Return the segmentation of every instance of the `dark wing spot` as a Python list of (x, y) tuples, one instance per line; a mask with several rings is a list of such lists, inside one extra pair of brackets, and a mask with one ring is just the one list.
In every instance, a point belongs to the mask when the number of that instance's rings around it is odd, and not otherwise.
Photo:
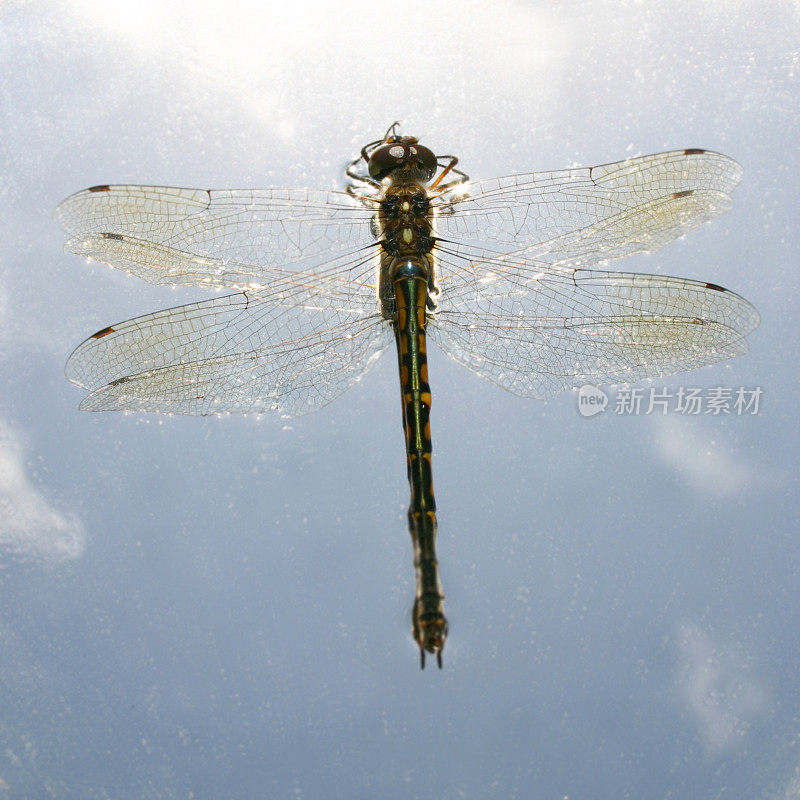
[(692, 148), (690, 149), (685, 149), (684, 152), (685, 155), (697, 155), (702, 154), (706, 152), (704, 149), (700, 149)]
[(690, 196), (694, 193), (694, 190), (685, 190), (673, 193), (673, 198), (676, 199), (682, 198)]
[(725, 288), (713, 283), (705, 283), (705, 287), (709, 289), (721, 292), (728, 292)]
[(114, 332), (114, 327), (109, 326), (93, 334), (91, 338), (99, 339), (104, 337)]
[(105, 233), (101, 233), (101, 237), (105, 239), (115, 240), (119, 241), (123, 241), (125, 239), (122, 235), (115, 233), (103, 232)]
[(88, 191), (91, 192), (105, 192), (110, 190), (110, 185), (98, 185), (89, 188)]

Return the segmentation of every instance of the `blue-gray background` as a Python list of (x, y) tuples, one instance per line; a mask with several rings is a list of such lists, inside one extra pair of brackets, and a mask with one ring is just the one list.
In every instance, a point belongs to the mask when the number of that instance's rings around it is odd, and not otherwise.
[[(0, 8), (0, 226), (0, 798), (796, 798), (800, 792), (800, 709), (797, 323), (800, 19), (796, 3), (719, 2), (279, 3), (85, 3), (10, 2)], [(623, 265), (717, 282), (746, 295), (763, 314), (749, 356), (645, 386), (762, 387), (757, 416), (578, 415), (573, 393), (542, 404), (507, 395), (434, 351), (430, 355), (440, 554), (451, 626), (443, 670), (420, 671), (409, 630), (414, 571), (404, 513), (408, 501), (395, 360), (388, 354), (354, 390), (315, 415), (302, 418), (166, 418), (77, 412), (81, 392), (64, 381), (63, 365), (73, 346), (98, 327), (202, 296), (200, 291), (161, 289), (61, 252), (63, 237), (50, 212), (67, 194), (100, 182), (133, 182), (208, 187), (342, 187), (344, 163), (396, 118), (437, 152), (456, 152), (473, 178), (599, 162), (671, 148), (710, 147), (737, 157), (746, 171), (732, 212), (659, 253)]]

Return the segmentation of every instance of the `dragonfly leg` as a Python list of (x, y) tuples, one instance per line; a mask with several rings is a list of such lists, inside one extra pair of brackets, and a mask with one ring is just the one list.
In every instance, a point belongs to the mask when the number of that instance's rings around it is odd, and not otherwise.
[[(432, 190), (437, 189), (443, 191), (454, 186), (465, 182), (469, 180), (469, 176), (461, 170), (454, 169), (458, 161), (458, 157), (451, 155), (437, 156), (437, 163), (449, 159), (449, 163), (443, 168), (437, 179), (428, 187)], [(459, 177), (444, 184), (440, 185), (443, 179), (451, 172)]]
[[(377, 188), (381, 186), (380, 182), (374, 179), (367, 174), (356, 171), (356, 167), (360, 164), (364, 154), (350, 163), (345, 172), (346, 176), (358, 184), (367, 185)], [(346, 190), (350, 194), (354, 194), (354, 185), (349, 185)]]

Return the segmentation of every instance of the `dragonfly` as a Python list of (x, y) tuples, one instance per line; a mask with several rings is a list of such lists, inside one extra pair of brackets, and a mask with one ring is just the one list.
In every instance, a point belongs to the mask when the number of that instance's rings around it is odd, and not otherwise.
[(198, 286), (231, 292), (104, 327), (75, 348), (66, 365), (67, 379), (89, 391), (80, 409), (195, 414), (277, 412), (290, 417), (316, 411), (359, 382), (386, 348), (396, 343), (411, 500), (407, 519), (413, 543), (416, 587), (411, 626), (424, 668), (426, 652), (435, 656), (440, 669), (448, 628), (436, 552), (437, 520), (431, 468), (430, 391), (426, 356), (428, 339), (474, 373), (517, 395), (540, 399), (587, 384), (615, 385), (689, 370), (743, 354), (760, 317), (749, 301), (715, 283), (599, 268), (616, 258), (654, 251), (727, 210), (743, 170), (731, 157), (701, 149), (676, 150), (595, 166), (471, 181), (452, 155), (439, 155), (393, 125), (382, 137), (365, 145), (345, 171), (350, 181), (344, 192), (303, 189), (208, 190), (136, 185), (99, 185), (71, 195), (55, 211), (68, 235), (66, 250), (114, 266), (154, 284)]

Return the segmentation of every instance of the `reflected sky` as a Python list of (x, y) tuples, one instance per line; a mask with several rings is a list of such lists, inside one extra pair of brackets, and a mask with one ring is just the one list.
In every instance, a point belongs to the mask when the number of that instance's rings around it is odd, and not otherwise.
[[(797, 791), (796, 727), (798, 598), (796, 381), (798, 214), (798, 10), (794, 4), (719, 3), (441, 4), (258, 6), (11, 3), (0, 8), (0, 151), (4, 160), (0, 284), (2, 399), (0, 411), (0, 797), (202, 797), (792, 797)], [(384, 357), (363, 381), (325, 409), (308, 417), (183, 418), (79, 413), (80, 392), (62, 377), (68, 353), (89, 333), (113, 322), (204, 297), (200, 290), (159, 288), (62, 252), (63, 236), (50, 213), (66, 195), (97, 183), (126, 182), (209, 187), (344, 187), (343, 166), (396, 118), (438, 152), (455, 152), (472, 178), (596, 163), (684, 146), (720, 150), (745, 168), (732, 211), (659, 252), (611, 266), (717, 282), (747, 297), (763, 316), (747, 356), (644, 387), (762, 387), (758, 415), (602, 414), (583, 418), (571, 393), (543, 403), (507, 395), (431, 348), (429, 359), (440, 557), (451, 625), (444, 670), (420, 670), (409, 632), (414, 573), (405, 517), (407, 490), (394, 358)]]

